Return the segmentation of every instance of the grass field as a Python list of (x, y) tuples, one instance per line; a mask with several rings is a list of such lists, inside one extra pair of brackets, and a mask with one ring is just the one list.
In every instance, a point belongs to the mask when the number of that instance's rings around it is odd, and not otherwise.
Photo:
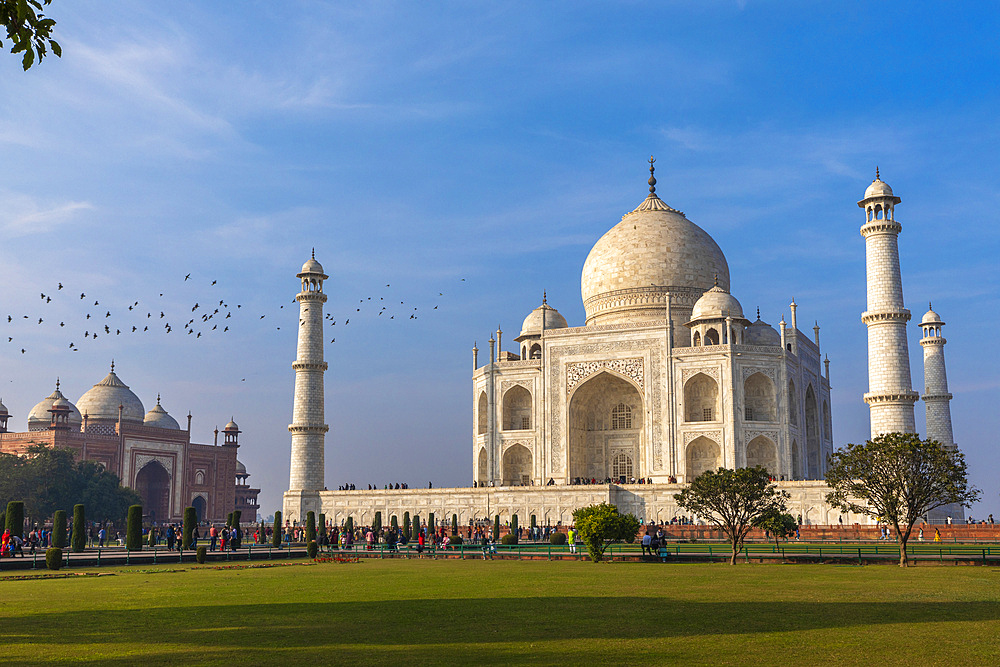
[(66, 661), (125, 664), (374, 664), (483, 663), (588, 664), (845, 664), (1000, 664), (1000, 568), (924, 566), (904, 570), (891, 566), (664, 564), (524, 561), (446, 561), (410, 559), (227, 570), (194, 565), (109, 569), (115, 576), (0, 581), (0, 655), (6, 664), (27, 665)]

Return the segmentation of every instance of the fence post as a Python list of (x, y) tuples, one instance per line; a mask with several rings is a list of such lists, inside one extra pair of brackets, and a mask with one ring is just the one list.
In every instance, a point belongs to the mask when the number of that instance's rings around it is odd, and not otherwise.
[(859, 565), (861, 565), (863, 564), (862, 557), (861, 549), (862, 548), (858, 547), (858, 557)]
[(70, 562), (70, 553), (69, 549), (66, 549), (65, 554), (65, 565), (68, 569), (69, 568)]
[(101, 549), (99, 546), (97, 556), (98, 556), (97, 560), (97, 564), (99, 568), (101, 564)]
[(129, 565), (130, 563), (130, 551), (127, 547), (126, 549), (126, 565)]

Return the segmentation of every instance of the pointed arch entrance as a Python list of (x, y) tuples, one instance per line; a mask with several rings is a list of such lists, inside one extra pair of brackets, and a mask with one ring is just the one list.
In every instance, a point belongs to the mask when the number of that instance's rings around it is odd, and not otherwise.
[(571, 398), (569, 409), (569, 473), (571, 480), (582, 478), (601, 480), (615, 477), (615, 460), (620, 461), (617, 470), (621, 471), (622, 453), (633, 463), (633, 471), (636, 476), (642, 476), (639, 453), (644, 437), (644, 411), (642, 395), (631, 382), (609, 371), (603, 371), (587, 380), (577, 388)]
[(144, 511), (152, 520), (160, 521), (169, 519), (170, 476), (161, 463), (155, 460), (146, 463), (136, 476), (135, 489), (143, 499)]

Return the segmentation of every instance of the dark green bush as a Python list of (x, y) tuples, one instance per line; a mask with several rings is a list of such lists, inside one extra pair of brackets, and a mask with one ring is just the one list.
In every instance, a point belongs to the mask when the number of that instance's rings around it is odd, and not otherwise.
[(393, 531), (397, 531), (399, 526), (398, 525), (398, 520), (396, 516), (397, 515), (391, 515), (390, 521), (390, 525)]
[(85, 550), (86, 546), (85, 509), (83, 504), (78, 504), (74, 506), (73, 525), (72, 548), (73, 552), (81, 552)]
[(550, 537), (550, 543), (553, 545), (563, 545), (567, 543), (567, 534), (560, 532), (553, 532)]
[(500, 515), (495, 515), (494, 521), (492, 538), (494, 542), (499, 541), (500, 537)]
[(241, 524), (241, 510), (235, 510), (232, 514), (232, 526), (239, 527)]
[(457, 514), (453, 514), (451, 523), (452, 525), (452, 534), (457, 536), (458, 530), (458, 519)]
[(196, 553), (195, 557), (198, 564), (204, 564), (206, 560), (207, 550), (207, 545), (199, 545), (196, 549)]
[(518, 522), (518, 518), (517, 514), (513, 514), (511, 519), (510, 532), (509, 534), (514, 537), (513, 543), (517, 544), (519, 526)]
[(65, 510), (57, 510), (54, 514), (53, 521), (52, 546), (64, 549), (67, 545), (67, 515)]
[(326, 535), (327, 533), (326, 520), (326, 516), (323, 512), (319, 515), (318, 526), (318, 531), (320, 535)]
[(142, 548), (142, 505), (133, 505), (129, 507), (127, 515), (126, 538), (126, 548), (130, 551), (140, 551)]
[(314, 559), (317, 557), (318, 549), (317, 541), (313, 540), (307, 543), (307, 553), (310, 558)]
[(375, 513), (373, 525), (373, 531), (376, 536), (381, 532), (382, 526), (382, 515), (381, 510)]
[(456, 534), (449, 537), (449, 545), (463, 545), (463, 538)]
[(427, 527), (429, 533), (434, 532), (436, 529), (435, 515), (433, 512), (428, 514)]
[(233, 518), (234, 514), (235, 513), (231, 512), (227, 514), (226, 525), (228, 527), (232, 527), (233, 525)]
[(274, 515), (274, 519), (272, 541), (272, 546), (276, 548), (281, 546), (282, 534), (282, 511), (276, 511)]
[(411, 530), (410, 517), (409, 512), (404, 512), (403, 519), (403, 534), (408, 542), (411, 538)]
[(50, 570), (59, 570), (63, 563), (63, 552), (61, 548), (55, 547), (46, 549), (45, 556), (46, 567)]
[(3, 528), (10, 532), (13, 537), (15, 535), (23, 538), (24, 510), (24, 501), (8, 501), (7, 508), (4, 516), (5, 518)]
[(517, 545), (517, 539), (516, 534), (510, 533), (505, 535), (501, 538), (501, 544), (506, 545)]
[(354, 526), (353, 517), (349, 516), (346, 521), (345, 529), (348, 533), (353, 534)]
[(182, 549), (190, 549), (193, 541), (193, 534), (197, 521), (197, 513), (194, 507), (186, 507), (183, 516), (182, 541)]
[(308, 511), (306, 521), (306, 538), (307, 545), (316, 541), (316, 528), (315, 511)]

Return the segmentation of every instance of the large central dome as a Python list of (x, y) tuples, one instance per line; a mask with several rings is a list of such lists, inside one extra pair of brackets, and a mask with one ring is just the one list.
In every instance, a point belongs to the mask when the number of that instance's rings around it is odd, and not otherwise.
[(115, 375), (112, 364), (112, 370), (102, 381), (96, 384), (77, 401), (78, 410), (92, 420), (117, 420), (119, 415), (119, 406), (122, 406), (122, 419), (129, 422), (142, 423), (145, 415), (144, 407), (138, 397)]
[(698, 298), (716, 284), (728, 291), (730, 278), (727, 261), (722, 251), (709, 234), (686, 218), (683, 213), (668, 206), (655, 193), (655, 180), (651, 175), (649, 196), (633, 211), (624, 215), (621, 221), (599, 239), (586, 259), (582, 273), (581, 288), (588, 325), (620, 324), (647, 321), (664, 321), (667, 295), (671, 295), (672, 320), (685, 322)]

